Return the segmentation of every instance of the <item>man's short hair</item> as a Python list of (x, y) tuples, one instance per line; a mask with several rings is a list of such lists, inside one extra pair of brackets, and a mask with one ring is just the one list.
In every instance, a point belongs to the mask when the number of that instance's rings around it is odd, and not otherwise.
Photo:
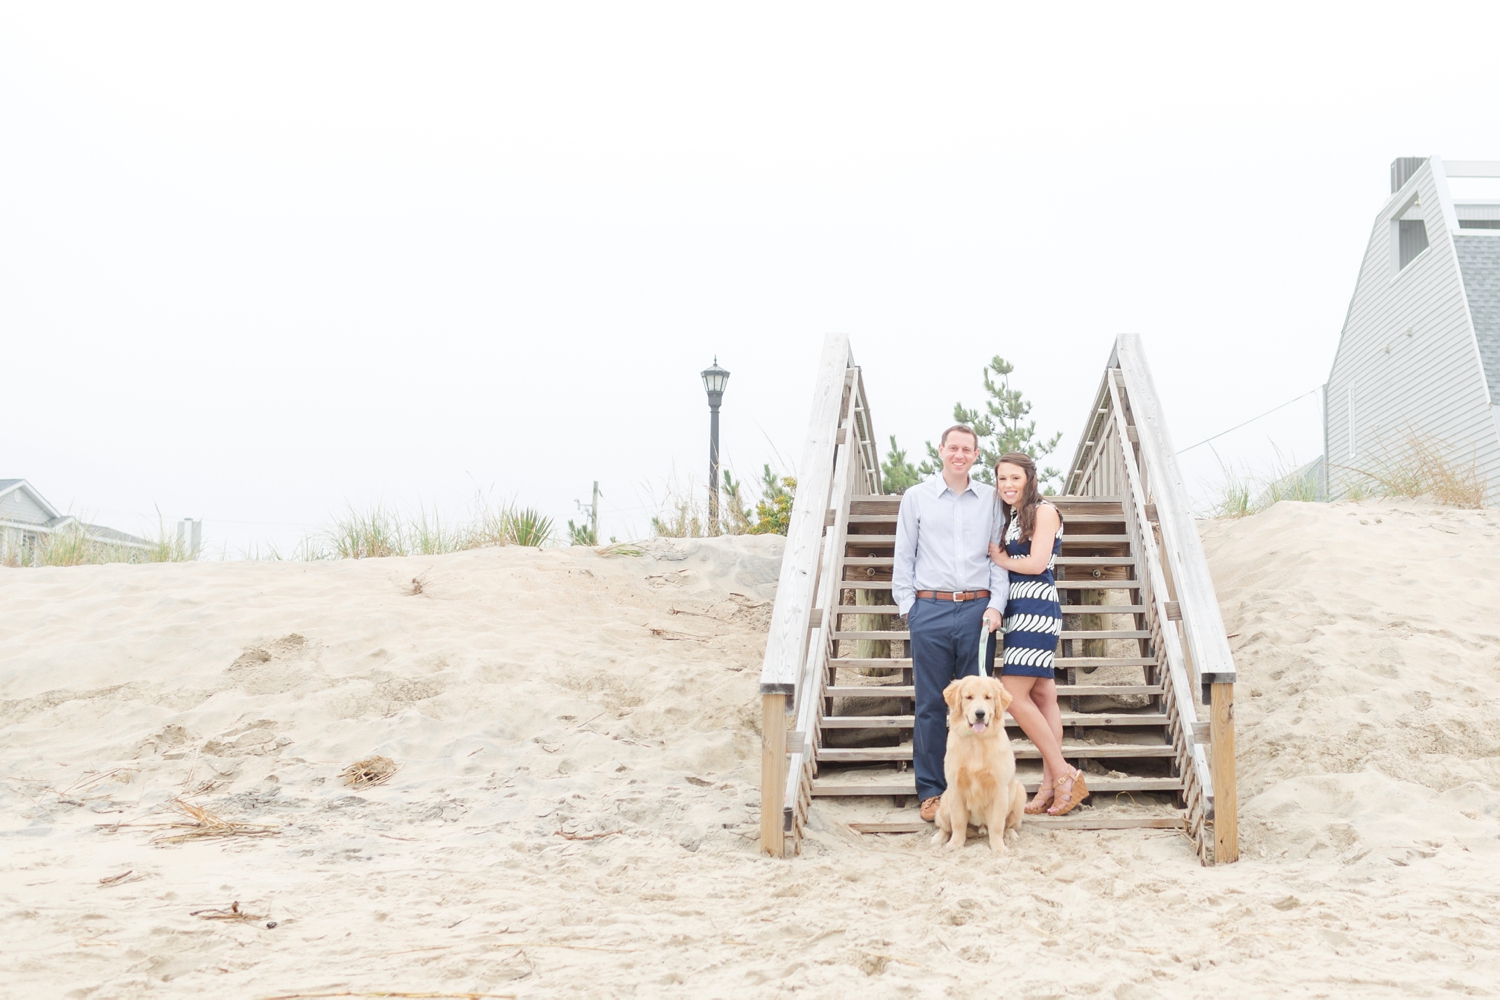
[(939, 448), (943, 447), (946, 443), (946, 439), (952, 432), (960, 432), (968, 434), (973, 438), (976, 451), (978, 450), (979, 444), (978, 436), (972, 427), (962, 424), (955, 424), (944, 431), (940, 439)]

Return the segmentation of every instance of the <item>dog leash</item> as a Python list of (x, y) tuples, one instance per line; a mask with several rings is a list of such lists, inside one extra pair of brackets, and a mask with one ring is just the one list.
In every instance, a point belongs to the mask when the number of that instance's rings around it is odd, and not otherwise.
[(989, 674), (986, 668), (986, 656), (989, 637), (993, 634), (982, 621), (981, 626), (978, 656), (978, 675), (982, 677), (988, 677)]

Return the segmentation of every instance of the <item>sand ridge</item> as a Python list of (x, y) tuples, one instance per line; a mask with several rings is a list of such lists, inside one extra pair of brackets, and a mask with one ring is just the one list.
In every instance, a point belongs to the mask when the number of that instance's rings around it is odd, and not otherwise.
[[(919, 837), (858, 837), (817, 804), (802, 857), (778, 862), (755, 855), (759, 759), (757, 676), (780, 539), (655, 542), (642, 557), (511, 549), (353, 563), (237, 563), (0, 572), (0, 927), (0, 981), (23, 997), (262, 996), (334, 990), (479, 990), (525, 997), (879, 996), (916, 997), (1485, 995), (1499, 979), (1500, 790), (1494, 725), (1485, 714), (1499, 676), (1491, 567), (1500, 551), (1500, 515), (1408, 504), (1282, 504), (1257, 517), (1202, 526), (1240, 676), (1242, 863), (1201, 869), (1184, 837), (1169, 831), (1078, 833), (1025, 830), (1009, 857), (995, 861), (981, 842), (951, 859)], [(99, 824), (159, 820), (176, 794), (232, 819), (279, 824), (276, 838), (151, 846), (148, 828)], [(402, 765), (388, 783), (356, 792), (336, 779), (350, 762), (378, 751)], [(235, 901), (278, 926), (190, 915)]]

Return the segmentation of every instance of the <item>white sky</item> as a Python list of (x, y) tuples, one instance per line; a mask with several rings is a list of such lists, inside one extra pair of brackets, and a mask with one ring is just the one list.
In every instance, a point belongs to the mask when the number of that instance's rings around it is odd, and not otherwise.
[[(1042, 429), (1066, 431), (1058, 463), (1066, 465), (1115, 333), (1142, 333), (1179, 448), (1316, 387), (1325, 379), (1374, 214), (1388, 194), (1388, 162), (1401, 154), (1497, 159), (1497, 82), (1486, 47), (1500, 23), (1495, 4), (892, 5), (244, 4), (0, 6), (0, 324), (6, 403), (0, 475), (26, 477), (57, 505), (131, 531), (199, 515), (216, 552), (274, 540), (284, 547), (351, 501), (462, 511), (477, 485), (566, 519), (597, 478), (605, 493), (603, 533), (638, 534), (669, 477), (705, 479), (707, 410), (698, 372), (715, 357), (732, 372), (723, 413), (724, 458), (746, 480), (779, 453), (784, 470), (799, 459), (815, 363), (825, 331), (846, 331), (864, 368), (877, 430), (919, 454), (958, 400), (980, 400), (979, 367), (996, 352), (1012, 360)], [(1301, 462), (1320, 450), (1318, 427), (1274, 431), (1278, 447)], [(1227, 462), (1266, 462), (1264, 436), (1252, 431)]]

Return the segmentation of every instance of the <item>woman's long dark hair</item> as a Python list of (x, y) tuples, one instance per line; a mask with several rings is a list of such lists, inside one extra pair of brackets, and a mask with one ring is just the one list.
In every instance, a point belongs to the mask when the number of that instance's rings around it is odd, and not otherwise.
[[(1003, 541), (1009, 531), (1012, 516), (1019, 518), (1020, 533), (1018, 541), (1027, 543), (1032, 537), (1035, 525), (1037, 505), (1041, 502), (1035, 463), (1029, 455), (1013, 452), (1002, 455), (995, 464), (997, 482), (1000, 464), (1011, 464), (1022, 468), (1027, 477), (1014, 512), (1002, 499), (1005, 520), (1001, 537)], [(998, 498), (999, 492), (997, 484), (996, 492)]]

